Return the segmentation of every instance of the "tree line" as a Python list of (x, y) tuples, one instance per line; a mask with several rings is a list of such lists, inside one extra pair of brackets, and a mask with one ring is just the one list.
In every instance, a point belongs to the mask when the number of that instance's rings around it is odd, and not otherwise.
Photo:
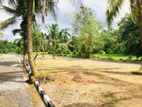
[[(45, 53), (52, 54), (54, 59), (55, 55), (60, 56), (80, 57), (87, 58), (91, 57), (95, 54), (121, 54), (134, 55), (138, 57), (139, 58), (142, 54), (140, 50), (139, 30), (138, 27), (133, 21), (131, 17), (131, 14), (126, 14), (124, 18), (118, 23), (118, 28), (114, 30), (110, 31), (105, 28), (101, 22), (97, 19), (94, 11), (89, 8), (85, 7), (81, 7), (79, 11), (74, 13), (74, 18), (73, 16), (72, 29), (73, 29), (72, 33), (69, 33), (69, 29), (59, 29), (58, 24), (55, 23), (50, 25), (47, 25), (46, 29), (48, 33), (43, 33), (39, 25), (35, 22), (32, 37), (33, 35), (33, 50), (37, 55), (40, 51), (41, 52)], [(17, 47), (19, 47), (19, 53), (24, 51), (23, 42), (24, 42), (23, 38), (15, 40), (14, 44), (17, 44)], [(20, 33), (21, 37), (23, 37), (24, 37), (22, 32), (24, 32), (24, 30), (22, 26), (21, 25), (21, 29), (17, 29), (13, 30), (13, 34)]]

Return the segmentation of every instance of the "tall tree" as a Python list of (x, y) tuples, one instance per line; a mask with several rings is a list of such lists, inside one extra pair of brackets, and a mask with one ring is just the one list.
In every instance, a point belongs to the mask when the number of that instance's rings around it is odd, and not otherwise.
[(56, 50), (58, 46), (59, 40), (59, 36), (58, 25), (56, 24), (51, 24), (53, 25), (49, 26), (49, 34), (47, 36), (48, 43), (51, 44), (52, 50), (52, 55), (54, 59), (56, 51)]
[(36, 69), (34, 65), (34, 63), (32, 57), (33, 48), (32, 45), (32, 37), (33, 25), (32, 20), (33, 22), (33, 0), (28, 0), (27, 3), (28, 1), (27, 15), (27, 42), (28, 54), (28, 58), (30, 66), (32, 71), (31, 76), (30, 78), (33, 83), (32, 75), (33, 76), (34, 76), (36, 71)]
[(67, 43), (70, 35), (67, 31), (67, 29), (63, 29), (60, 31), (59, 32), (58, 25), (57, 24), (54, 24), (50, 25), (46, 28), (48, 28), (48, 33), (47, 38), (46, 36), (49, 46), (51, 47), (53, 59), (55, 57), (56, 51), (59, 46), (60, 45), (64, 43)]
[(99, 33), (102, 29), (103, 27), (101, 23), (97, 20), (93, 10), (92, 10), (89, 8), (85, 7), (81, 7), (79, 12), (75, 13), (74, 18), (74, 20), (72, 24), (74, 33), (75, 33), (75, 35), (79, 36), (79, 41), (80, 41), (79, 45), (80, 45), (79, 53), (80, 55), (78, 56), (87, 57), (87, 59), (92, 52), (93, 52), (94, 44), (94, 37), (95, 35), (99, 35)]
[(125, 50), (124, 50), (126, 54), (132, 54), (137, 56), (138, 59), (142, 54), (142, 52), (140, 50), (140, 45), (139, 34), (139, 30), (137, 25), (133, 22), (130, 14), (128, 14), (123, 18), (122, 19), (118, 25), (118, 41), (119, 43), (123, 43), (125, 46)]
[(26, 20), (27, 10), (26, 12), (27, 8), (27, 5), (25, 1), (17, 0), (12, 0), (9, 2), (13, 5), (11, 6), (1, 5), (2, 9), (6, 12), (11, 14), (9, 15), (12, 15), (12, 17), (11, 17), (8, 19), (7, 19), (0, 23), (0, 28), (3, 29), (4, 29), (10, 25), (16, 23), (18, 21), (20, 20), (18, 19), (22, 19), (22, 21), (20, 25), (21, 29), (17, 29), (13, 30), (13, 34), (15, 35), (16, 33), (20, 33), (21, 36), (23, 40), (22, 44), (23, 42), (23, 54), (22, 52), (23, 58), (23, 63), (26, 64), (26, 56), (25, 58), (26, 54), (26, 50), (27, 44), (26, 37), (27, 39), (26, 32), (26, 28), (25, 30), (27, 23), (26, 25)]
[[(32, 40), (33, 24), (32, 19), (33, 19), (36, 13), (41, 13), (42, 20), (44, 23), (44, 16), (48, 14), (47, 13), (51, 12), (55, 17), (55, 7), (54, 9), (56, 2), (55, 4), (55, 0), (22, 0), (23, 1), (21, 2), (26, 2), (22, 4), (27, 4), (27, 10), (26, 8), (27, 14), (27, 27), (26, 25), (27, 29), (27, 39), (28, 53), (29, 63), (31, 68), (32, 74), (31, 76), (34, 76), (36, 71), (33, 61), (32, 54), (33, 49), (32, 48)], [(16, 4), (18, 2), (16, 1), (21, 1), (21, 0), (9, 0), (12, 4)], [(2, 1), (4, 0), (0, 0)], [(77, 0), (79, 1), (81, 0)]]
[(54, 0), (27, 0), (28, 4), (27, 15), (28, 15), (27, 18), (27, 27), (28, 43), (28, 55), (31, 68), (32, 72), (33, 77), (34, 76), (36, 71), (33, 61), (32, 56), (32, 50), (33, 52), (32, 47), (32, 33), (33, 27), (32, 29), (33, 25), (32, 20), (34, 11), (38, 12), (39, 14), (39, 11), (42, 15), (42, 19), (44, 23), (44, 16), (47, 15), (48, 12), (51, 12), (55, 17), (55, 8), (54, 8), (56, 3), (55, 2)]

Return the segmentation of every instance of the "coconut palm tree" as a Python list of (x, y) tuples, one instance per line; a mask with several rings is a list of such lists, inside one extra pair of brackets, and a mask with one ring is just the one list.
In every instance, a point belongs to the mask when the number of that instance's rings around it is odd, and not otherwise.
[[(35, 11), (39, 13), (41, 13), (42, 17), (42, 21), (44, 22), (44, 16), (48, 14), (47, 13), (50, 11), (53, 15), (54, 16), (56, 16), (55, 11), (56, 13), (55, 8), (56, 4), (55, 0), (33, 0), (28, 0), (27, 16), (27, 33), (28, 39), (27, 37), (28, 43), (28, 55), (29, 61), (31, 68), (32, 72), (32, 76), (34, 76), (36, 71), (33, 61), (32, 54), (33, 49), (32, 48), (32, 35), (33, 27), (32, 29), (33, 25), (32, 20), (34, 12), (33, 13), (35, 7)], [(81, 5), (82, 5), (81, 0), (78, 0)], [(68, 0), (72, 2), (72, 1), (76, 1), (74, 0)], [(56, 0), (56, 1), (60, 1), (58, 0)]]
[[(12, 8), (7, 6), (2, 5), (2, 2), (4, 2), (4, 0), (0, 0), (0, 2), (2, 9), (3, 9), (7, 12), (13, 15), (12, 16), (12, 17), (2, 22), (0, 22), (0, 29), (3, 29), (9, 26), (10, 25), (15, 23), (19, 17), (22, 17), (22, 21), (23, 20), (21, 24), (24, 25), (25, 25), (26, 30), (24, 30), (25, 36), (28, 35), (27, 37), (23, 37), (25, 38), (24, 40), (28, 39), (27, 40), (27, 44), (23, 44), (26, 45), (27, 45), (28, 56), (30, 67), (31, 65), (31, 70), (33, 71), (31, 75), (34, 75), (36, 70), (34, 66), (34, 64), (32, 58), (32, 34), (33, 30), (32, 29), (33, 25), (33, 21), (35, 21), (35, 14), (37, 13), (41, 13), (42, 15), (42, 20), (44, 23), (44, 16), (48, 14), (47, 13), (51, 12), (54, 17), (55, 15), (55, 11), (53, 7), (56, 5), (54, 3), (53, 0), (47, 0), (49, 1), (43, 0), (21, 0), (23, 1), (19, 0), (9, 0), (9, 3), (14, 7), (16, 8)], [(14, 33), (21, 32), (21, 30), (20, 29), (16, 29), (15, 31), (14, 29)], [(27, 24), (22, 24), (24, 22)], [(24, 43), (26, 43), (25, 41)]]
[(33, 50), (32, 43), (32, 36), (33, 28), (33, 24), (32, 20), (33, 20), (34, 11), (38, 13), (41, 13), (42, 17), (42, 21), (44, 22), (44, 16), (47, 15), (47, 14), (49, 11), (52, 12), (52, 13), (55, 17), (55, 7), (54, 9), (55, 5), (55, 2), (52, 0), (47, 0), (49, 1), (45, 0), (28, 0), (27, 9), (27, 41), (28, 45), (27, 43), (28, 51), (28, 56), (29, 62), (31, 69), (32, 73), (31, 75), (31, 79), (33, 82), (36, 71), (36, 69), (34, 65), (32, 54)]
[(26, 49), (27, 45), (26, 40), (27, 36), (26, 38), (26, 29), (25, 31), (26, 25), (26, 12), (27, 14), (26, 10), (27, 6), (25, 3), (25, 1), (23, 1), (17, 0), (17, 2), (11, 1), (12, 5), (14, 3), (14, 6), (13, 7), (2, 5), (1, 6), (4, 11), (11, 14), (12, 16), (8, 19), (0, 23), (0, 28), (3, 29), (4, 29), (10, 25), (11, 25), (17, 22), (17, 20), (20, 20), (18, 19), (22, 20), (21, 25), (20, 23), (21, 29), (17, 29), (13, 30), (13, 34), (15, 35), (16, 33), (20, 33), (21, 36), (24, 42), (23, 43), (23, 50), (24, 48), (23, 52), (22, 56), (23, 54), (23, 63), (26, 64), (26, 58), (25, 60), (26, 56), (25, 58), (26, 54)]
[[(132, 16), (132, 18), (134, 22), (139, 28), (139, 34), (140, 36), (139, 35), (140, 39), (141, 51), (142, 53), (142, 6), (141, 8), (142, 4), (142, 1), (140, 0), (130, 0), (130, 4)], [(124, 1), (125, 0), (108, 0), (108, 5), (106, 13), (108, 25), (110, 27), (112, 23), (114, 18), (117, 14), (118, 12), (119, 14), (119, 11)], [(142, 67), (141, 65), (140, 71), (142, 71)]]
[[(32, 48), (32, 40), (33, 24), (33, 19), (35, 18), (35, 14), (38, 13), (40, 13), (42, 16), (41, 15), (43, 23), (44, 21), (44, 16), (48, 14), (47, 13), (51, 12), (53, 16), (57, 16), (55, 14), (55, 8), (53, 7), (57, 6), (54, 4), (56, 4), (55, 0), (9, 0), (9, 2), (13, 5), (17, 4), (18, 3), (19, 3), (23, 4), (27, 6), (26, 9), (26, 14), (22, 12), (20, 13), (23, 15), (27, 18), (26, 26), (27, 40), (27, 46), (28, 56), (29, 62), (31, 69), (32, 72), (31, 77), (35, 75), (36, 69), (33, 62), (32, 53), (33, 49)], [(5, 26), (4, 25), (4, 23), (2, 23), (1, 22), (0, 27), (2, 26), (2, 27), (6, 27), (6, 26), (10, 24), (10, 22), (14, 22), (13, 23), (16, 21), (14, 17), (13, 17), (9, 20), (11, 21), (7, 20), (7, 25), (5, 22)], [(2, 2), (5, 0), (0, 0), (0, 2)], [(74, 0), (68, 0), (72, 2)], [(22, 5), (19, 6), (22, 8)], [(77, 0), (79, 1), (81, 0)]]

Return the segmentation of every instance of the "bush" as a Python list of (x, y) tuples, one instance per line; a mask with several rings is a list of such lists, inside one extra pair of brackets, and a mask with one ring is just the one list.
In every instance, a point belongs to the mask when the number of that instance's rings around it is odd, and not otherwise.
[(104, 50), (101, 50), (97, 53), (102, 55), (106, 54)]

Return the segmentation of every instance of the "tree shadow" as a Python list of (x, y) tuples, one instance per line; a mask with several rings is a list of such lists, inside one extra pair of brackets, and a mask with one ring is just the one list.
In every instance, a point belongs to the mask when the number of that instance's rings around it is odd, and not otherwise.
[(134, 71), (130, 73), (134, 75), (141, 76), (142, 74), (142, 72), (138, 71)]
[[(117, 86), (124, 86), (130, 84), (130, 85), (134, 85), (133, 83), (119, 79), (118, 79), (114, 77), (110, 77), (109, 75), (104, 75), (106, 74), (110, 74), (108, 73), (119, 75), (134, 75), (129, 72), (123, 72), (117, 71), (119, 72), (115, 71), (120, 68), (103, 68), (89, 69), (84, 68), (81, 66), (72, 66), (70, 67), (65, 67), (67, 68), (62, 67), (58, 67), (50, 68), (41, 69), (39, 70), (44, 70), (48, 72), (49, 71), (53, 71), (49, 73), (52, 73), (50, 74), (62, 73), (66, 73), (68, 75), (72, 75), (74, 78), (74, 76), (79, 74), (79, 72), (80, 72), (85, 75), (88, 76), (93, 76), (98, 78), (103, 81), (99, 82), (94, 80), (96, 79), (87, 81), (86, 82), (90, 83), (103, 84), (107, 84)], [(74, 81), (77, 82), (83, 82), (81, 81)], [(106, 71), (104, 70), (106, 69)]]
[(94, 104), (86, 103), (74, 103), (72, 104), (71, 104), (63, 106), (64, 107), (98, 107)]
[[(116, 104), (122, 101), (126, 101), (136, 98), (137, 99), (141, 99), (142, 101), (142, 94), (136, 95), (137, 94), (132, 94), (132, 91), (136, 91), (137, 92), (141, 90), (129, 90), (125, 91), (117, 92), (112, 92), (106, 93), (108, 94), (103, 96), (107, 99), (110, 99), (108, 101), (101, 104), (101, 107), (111, 107), (111, 106)], [(116, 97), (116, 94), (121, 94), (119, 93), (124, 94), (130, 95), (131, 96), (126, 96)]]
[(6, 72), (0, 73), (0, 83), (7, 82), (7, 81), (14, 82), (26, 82), (22, 80), (23, 76), (22, 72), (12, 71), (10, 72)]
[[(68, 75), (72, 75), (74, 79), (74, 76), (79, 74), (79, 72), (86, 76), (93, 76), (94, 78), (93, 80), (81, 81), (73, 81), (79, 83), (84, 82), (88, 83), (97, 84), (112, 85), (114, 87), (116, 86), (126, 88), (126, 89), (127, 90), (123, 91), (110, 92), (111, 95), (105, 96), (105, 97), (109, 99), (107, 102), (102, 103), (101, 107), (114, 107), (112, 106), (119, 102), (134, 99), (132, 98), (137, 98), (142, 99), (142, 93), (138, 93), (140, 92), (142, 88), (142, 84), (134, 83), (126, 81), (107, 75), (106, 74), (126, 75), (131, 75), (136, 76), (130, 73), (132, 72), (118, 71), (116, 70), (120, 68), (104, 68), (88, 69), (84, 68), (81, 66), (72, 66), (70, 67), (65, 67), (67, 68), (61, 67), (57, 67), (46, 69), (39, 69), (42, 70), (52, 71), (53, 74), (60, 73), (64, 73)], [(97, 107), (93, 104), (85, 103), (74, 103), (64, 106), (65, 107)], [(135, 89), (131, 89), (127, 88), (128, 86), (129, 85), (135, 87), (137, 88)], [(95, 77), (99, 78), (102, 81), (97, 81), (96, 82)], [(118, 93), (123, 95), (120, 97), (116, 97)], [(124, 95), (122, 94), (128, 94), (126, 95), (122, 96)], [(126, 96), (129, 95), (131, 96)]]
[(17, 67), (19, 67), (18, 62), (16, 61), (0, 61), (0, 65), (3, 66), (11, 66), (17, 64), (16, 68)]
[(109, 74), (113, 74), (126, 75), (132, 75), (131, 72), (122, 72), (118, 71), (120, 72), (116, 71), (100, 71), (100, 72)]

